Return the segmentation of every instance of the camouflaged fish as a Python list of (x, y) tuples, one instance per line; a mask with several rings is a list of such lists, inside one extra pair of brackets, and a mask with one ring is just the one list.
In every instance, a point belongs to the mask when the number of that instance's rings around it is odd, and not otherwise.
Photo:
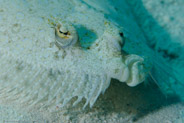
[[(98, 15), (94, 10), (90, 9), (81, 14), (81, 10), (75, 4), (75, 13), (68, 11), (61, 16), (61, 18), (65, 18), (65, 21), (52, 20), (53, 29), (45, 18), (52, 18), (48, 15), (63, 7), (53, 2), (47, 5), (52, 6), (56, 6), (56, 8), (50, 8), (49, 11), (45, 11), (46, 6), (34, 3), (29, 3), (34, 8), (25, 9), (28, 7), (20, 4), (21, 8), (16, 8), (12, 11), (7, 9), (3, 14), (9, 13), (9, 16), (3, 16), (4, 21), (0, 23), (1, 28), (0, 39), (0, 100), (15, 100), (11, 103), (25, 104), (30, 105), (42, 104), (42, 106), (51, 106), (63, 107), (74, 97), (78, 97), (73, 104), (74, 105), (78, 104), (83, 98), (87, 99), (84, 105), (84, 109), (89, 104), (91, 108), (101, 93), (104, 93), (109, 86), (111, 79), (113, 78), (125, 83), (130, 86), (135, 86), (143, 82), (150, 72), (153, 65), (152, 60), (153, 60), (151, 51), (144, 43), (137, 41), (128, 36), (111, 23), (104, 19), (103, 19), (101, 14)], [(80, 28), (81, 26), (91, 30), (97, 34), (97, 38), (87, 47), (83, 47), (82, 40), (87, 42), (89, 38), (83, 38), (89, 34), (83, 33)], [(145, 56), (143, 52), (148, 52), (145, 54), (151, 54), (150, 56)], [(9, 6), (15, 6), (12, 2)], [(17, 18), (12, 21), (15, 15)], [(69, 10), (70, 6), (68, 4), (69, 8), (63, 8)], [(95, 14), (95, 18), (91, 15)]]

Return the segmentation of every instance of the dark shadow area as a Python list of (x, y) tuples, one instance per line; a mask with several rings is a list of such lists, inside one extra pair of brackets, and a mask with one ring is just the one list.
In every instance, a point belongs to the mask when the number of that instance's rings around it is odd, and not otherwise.
[(88, 29), (82, 25), (75, 25), (76, 28), (78, 33), (79, 37), (80, 44), (82, 48), (87, 49), (94, 43), (97, 38), (97, 35), (93, 31)]
[[(65, 115), (70, 114), (70, 118), (72, 122), (78, 119), (81, 115), (86, 115), (95, 116), (93, 117), (98, 116), (100, 120), (101, 119), (103, 118), (108, 120), (113, 114), (117, 115), (119, 118), (117, 119), (127, 119), (125, 120), (127, 121), (123, 120), (123, 122), (137, 122), (140, 119), (147, 116), (149, 114), (155, 112), (159, 112), (161, 109), (174, 104), (180, 103), (180, 101), (179, 97), (175, 96), (170, 96), (168, 97), (163, 94), (155, 83), (150, 82), (149, 85), (145, 85), (145, 83), (143, 83), (135, 87), (130, 87), (123, 83), (116, 80), (112, 80), (110, 85), (108, 89), (106, 90), (105, 94), (101, 94), (100, 96), (97, 100), (92, 108), (91, 109), (88, 105), (84, 110), (80, 110), (82, 109), (77, 107), (83, 107), (85, 103), (85, 99), (76, 107), (72, 107), (65, 113), (67, 114)], [(128, 119), (126, 118), (129, 117)]]
[(160, 91), (156, 84), (152, 83), (148, 84), (150, 85), (145, 86), (145, 84), (141, 84), (138, 86), (131, 88), (133, 87), (129, 87), (124, 83), (122, 83), (116, 80), (112, 80), (110, 87), (107, 90), (104, 95), (101, 95), (100, 97), (97, 101), (92, 110), (96, 108), (98, 108), (99, 111), (99, 115), (107, 115), (115, 113), (118, 113), (120, 117), (123, 117), (125, 112), (130, 115), (133, 116), (130, 120), (134, 122), (138, 121), (141, 118), (149, 114), (157, 111), (163, 108), (172, 104), (175, 104), (180, 102), (180, 100), (177, 96), (173, 96), (167, 97)]

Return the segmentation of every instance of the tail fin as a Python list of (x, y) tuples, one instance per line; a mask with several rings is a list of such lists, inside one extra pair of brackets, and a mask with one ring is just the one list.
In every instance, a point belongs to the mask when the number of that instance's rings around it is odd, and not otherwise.
[[(181, 77), (182, 75), (182, 73), (179, 73), (170, 66), (168, 64), (164, 59), (157, 57), (156, 58), (153, 62), (153, 67), (150, 72), (150, 76), (153, 80), (159, 87), (163, 93), (164, 94), (168, 97), (171, 96), (178, 96), (182, 102), (183, 100), (184, 102), (184, 80), (177, 78), (176, 74), (180, 74)], [(184, 73), (183, 74), (184, 76)]]

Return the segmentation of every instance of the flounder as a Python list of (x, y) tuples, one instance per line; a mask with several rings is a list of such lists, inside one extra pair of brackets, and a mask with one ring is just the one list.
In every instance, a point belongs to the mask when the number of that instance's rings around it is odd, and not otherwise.
[[(85, 9), (78, 8), (79, 5), (75, 5), (75, 13), (70, 12), (71, 9), (66, 6), (63, 6), (64, 10), (69, 10), (69, 11), (66, 15), (61, 15), (59, 16), (68, 17), (65, 22), (56, 20), (52, 21), (55, 25), (54, 29), (45, 21), (49, 14), (58, 11), (61, 6), (53, 2), (45, 4), (51, 8), (50, 11), (46, 11), (44, 6), (34, 3), (38, 1), (30, 1), (25, 5), (30, 4), (33, 6), (27, 10), (27, 6), (20, 4), (23, 8), (22, 13), (13, 13), (20, 11), (17, 7), (14, 11), (6, 10), (4, 15), (7, 15), (6, 12), (11, 16), (3, 16), (4, 21), (0, 23), (2, 29), (0, 35), (0, 96), (1, 100), (8, 100), (29, 106), (33, 106), (37, 104), (41, 104), (41, 107), (48, 106), (54, 106), (63, 107), (74, 97), (78, 97), (72, 105), (76, 105), (85, 97), (86, 101), (84, 108), (89, 104), (91, 108), (101, 93), (104, 93), (109, 86), (111, 79), (113, 78), (125, 83), (130, 86), (135, 86), (143, 82), (149, 74), (152, 75), (151, 70), (161, 71), (162, 75), (167, 75), (162, 71), (166, 69), (159, 69), (158, 65), (154, 65), (159, 61), (154, 62), (152, 57), (153, 52), (142, 42), (138, 42), (119, 29), (113, 24), (104, 19), (102, 15), (91, 9)], [(81, 31), (76, 24), (81, 22), (87, 30), (87, 26), (97, 34), (98, 38), (94, 40), (90, 47), (86, 49), (81, 44)], [(15, 14), (19, 19), (11, 21)], [(80, 13), (84, 9), (87, 14), (84, 15)], [(8, 26), (2, 26), (7, 24), (3, 23), (8, 22)], [(95, 13), (95, 19), (93, 16), (89, 16)], [(146, 56), (145, 53), (150, 54), (150, 56)], [(104, 30), (99, 28), (104, 26)], [(13, 1), (12, 5), (8, 4), (10, 6), (14, 6)], [(121, 44), (125, 43), (125, 47)], [(154, 77), (158, 80), (159, 77)], [(157, 73), (153, 75), (158, 75)]]

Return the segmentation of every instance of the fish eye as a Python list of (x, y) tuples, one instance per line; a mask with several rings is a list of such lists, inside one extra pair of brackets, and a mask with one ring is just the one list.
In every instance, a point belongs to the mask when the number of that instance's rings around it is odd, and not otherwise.
[(59, 33), (61, 33), (65, 35), (68, 35), (68, 32), (63, 32), (59, 30)]

